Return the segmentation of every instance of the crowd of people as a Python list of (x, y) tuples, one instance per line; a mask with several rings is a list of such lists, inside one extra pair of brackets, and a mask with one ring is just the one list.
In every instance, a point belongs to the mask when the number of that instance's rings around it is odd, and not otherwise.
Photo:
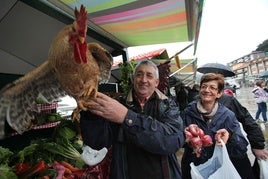
[[(265, 148), (265, 140), (263, 134), (258, 125), (246, 108), (241, 105), (235, 97), (224, 93), (225, 84), (223, 75), (213, 73), (203, 74), (200, 84), (194, 87), (194, 92), (191, 97), (183, 107), (183, 109), (179, 109), (179, 102), (174, 98), (168, 96), (157, 89), (160, 80), (157, 65), (151, 61), (145, 59), (137, 65), (134, 71), (132, 89), (124, 96), (122, 96), (118, 99), (114, 99), (98, 91), (97, 99), (92, 99), (92, 104), (87, 111), (80, 112), (80, 124), (83, 141), (87, 145), (98, 150), (106, 146), (110, 151), (109, 170), (106, 178), (117, 179), (126, 178), (135, 179), (140, 178), (169, 179), (191, 179), (190, 164), (192, 162), (196, 165), (204, 163), (212, 156), (215, 145), (222, 145), (220, 139), (225, 143), (232, 163), (241, 177), (251, 179), (258, 178), (257, 169), (251, 166), (247, 153), (247, 146), (250, 145), (257, 160), (268, 160), (268, 152)], [(189, 145), (185, 140), (185, 128), (194, 123), (212, 138), (213, 145), (207, 147), (203, 147), (201, 155), (198, 158), (193, 152), (193, 146)], [(183, 148), (184, 150), (181, 163), (179, 163), (175, 153)], [(247, 133), (246, 137), (242, 132), (242, 128)]]

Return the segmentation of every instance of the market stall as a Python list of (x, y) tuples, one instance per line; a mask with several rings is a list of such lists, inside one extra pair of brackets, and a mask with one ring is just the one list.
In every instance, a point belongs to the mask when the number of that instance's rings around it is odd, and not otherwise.
[[(192, 41), (197, 44), (198, 32), (200, 24), (203, 1), (192, 0), (135, 2), (129, 1), (112, 4), (100, 1), (96, 5), (77, 0), (76, 4), (58, 1), (14, 0), (12, 1), (1, 1), (0, 6), (1, 10), (0, 35), (1, 42), (0, 49), (0, 56), (2, 60), (0, 71), (1, 90), (5, 91), (5, 95), (1, 92), (0, 98), (5, 105), (7, 100), (2, 98), (11, 95), (6, 92), (7, 83), (11, 87), (16, 84), (15, 80), (25, 76), (45, 63), (52, 39), (59, 30), (67, 24), (72, 24), (74, 17), (73, 13), (76, 6), (85, 3), (88, 15), (86, 39), (90, 42), (97, 42), (114, 56), (122, 55), (124, 62), (129, 60), (125, 49), (131, 46), (183, 41)], [(84, 175), (94, 176), (96, 163), (91, 167), (81, 158), (84, 146), (80, 136), (76, 121), (72, 118), (61, 115), (58, 110), (58, 98), (51, 99), (47, 102), (39, 101), (37, 94), (32, 93), (31, 98), (23, 99), (31, 104), (25, 107), (32, 108), (33, 118), (18, 116), (21, 120), (11, 119), (13, 114), (10, 110), (21, 109), (25, 106), (15, 106), (11, 103), (7, 108), (1, 104), (0, 111), (8, 111), (1, 114), (0, 122), (1, 126), (0, 153), (0, 174), (9, 178), (53, 178), (60, 175), (69, 178), (78, 178)], [(111, 67), (112, 74), (109, 81), (111, 85), (109, 90), (106, 85), (103, 89), (115, 93), (121, 92), (120, 78), (121, 70), (118, 74), (113, 72), (118, 71), (118, 67)], [(109, 161), (110, 153), (104, 155), (101, 150), (97, 151), (90, 149), (94, 154), (98, 153), (101, 156), (107, 156), (99, 163)], [(21, 90), (14, 90), (17, 98), (24, 97), (26, 93), (19, 94)], [(162, 67), (165, 72), (169, 73), (166, 62)], [(43, 88), (54, 88), (48, 82)], [(19, 130), (22, 125), (25, 129)], [(108, 168), (104, 164), (102, 168)], [(97, 173), (105, 173), (104, 170)], [(30, 125), (23, 125), (29, 122)], [(62, 92), (62, 96), (67, 95)], [(156, 22), (151, 24), (148, 22)]]

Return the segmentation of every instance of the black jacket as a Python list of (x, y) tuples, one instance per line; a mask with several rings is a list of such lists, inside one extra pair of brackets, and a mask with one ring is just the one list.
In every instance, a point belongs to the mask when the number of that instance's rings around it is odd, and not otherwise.
[(258, 125), (252, 117), (247, 109), (240, 104), (238, 100), (234, 97), (230, 96), (226, 94), (223, 94), (219, 99), (218, 101), (235, 113), (236, 117), (238, 120), (242, 125), (244, 130), (247, 134), (247, 137), (250, 143), (252, 149), (264, 149), (265, 145), (264, 143), (265, 141), (264, 136), (261, 130)]
[(178, 108), (175, 102), (158, 91), (156, 91), (148, 100), (142, 109), (138, 103), (130, 92), (130, 97), (119, 101), (129, 108), (124, 124), (121, 125), (109, 122), (106, 120), (96, 116), (92, 116), (89, 112), (81, 112), (80, 123), (83, 140), (85, 144), (95, 149), (99, 149), (112, 146), (112, 161), (111, 166), (110, 179), (130, 179), (135, 178), (145, 179), (149, 178), (160, 179), (172, 178), (181, 179), (181, 174), (178, 162), (175, 154), (184, 143), (183, 126), (182, 120), (180, 117)]

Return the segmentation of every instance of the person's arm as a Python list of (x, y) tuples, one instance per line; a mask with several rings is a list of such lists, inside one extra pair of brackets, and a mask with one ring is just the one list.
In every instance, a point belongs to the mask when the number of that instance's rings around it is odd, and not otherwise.
[(236, 98), (223, 94), (219, 100), (220, 104), (221, 103), (235, 113), (235, 115), (238, 121), (242, 124), (243, 128), (247, 135), (247, 137), (249, 141), (252, 148), (259, 149), (264, 149), (264, 142), (265, 140), (262, 132), (258, 125), (250, 114), (248, 110), (243, 106), (241, 104)]
[(244, 130), (246, 133), (252, 149), (264, 149), (265, 145), (264, 144), (265, 141), (264, 136), (260, 128), (251, 115), (248, 110), (237, 101), (237, 99), (233, 98), (232, 99), (232, 104), (234, 109), (233, 113), (234, 112), (238, 120), (242, 125)]
[(123, 129), (128, 135), (131, 142), (135, 143), (139, 146), (153, 153), (161, 154), (165, 155), (169, 154), (174, 153), (184, 144), (184, 139), (182, 121), (179, 115), (179, 111), (176, 103), (172, 100), (168, 100), (167, 107), (162, 115), (160, 120), (154, 119), (150, 116), (145, 116), (141, 114), (136, 113), (128, 109), (123, 105), (117, 101), (99, 92), (94, 104), (88, 109), (93, 113), (103, 117), (110, 121), (115, 122), (121, 124)]
[(257, 159), (261, 159), (265, 160), (268, 159), (268, 150), (265, 149), (265, 139), (263, 134), (260, 128), (253, 118), (250, 114), (248, 110), (244, 107), (235, 99), (233, 99), (232, 104), (234, 105), (236, 113), (235, 113), (238, 120), (242, 125), (245, 132), (246, 132), (247, 136), (248, 139), (253, 152), (253, 153)]

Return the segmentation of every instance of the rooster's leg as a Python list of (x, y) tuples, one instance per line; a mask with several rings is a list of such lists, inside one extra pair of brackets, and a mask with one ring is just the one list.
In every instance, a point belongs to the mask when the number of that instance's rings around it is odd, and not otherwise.
[(74, 109), (72, 115), (72, 117), (75, 121), (80, 122), (80, 118), (79, 114), (80, 110), (78, 106), (77, 108)]
[(72, 117), (74, 119), (79, 122), (80, 120), (79, 114), (81, 110), (85, 111), (87, 110), (87, 106), (93, 105), (92, 104), (92, 102), (88, 101), (83, 101), (85, 100), (81, 99), (77, 101), (77, 107), (73, 110)]
[(90, 97), (90, 96), (94, 98), (98, 97), (97, 96), (97, 89), (94, 87), (92, 86), (91, 85), (83, 95), (84, 98), (86, 99)]
[(74, 109), (72, 116), (72, 118), (79, 122), (80, 120), (79, 116), (79, 112), (82, 110), (86, 111), (87, 109), (87, 107), (92, 106), (93, 102), (89, 101), (86, 101), (90, 96), (94, 98), (98, 97), (97, 96), (97, 89), (93, 87), (89, 87), (87, 91), (83, 94), (83, 98), (78, 100), (77, 103), (77, 108)]
[[(89, 87), (87, 91), (83, 94), (83, 99), (89, 99), (90, 97), (95, 98), (97, 97), (97, 90), (96, 88), (91, 86), (92, 87)], [(79, 108), (83, 110), (87, 110), (87, 107), (91, 106), (94, 103), (90, 102), (92, 101), (80, 100), (78, 103)]]

